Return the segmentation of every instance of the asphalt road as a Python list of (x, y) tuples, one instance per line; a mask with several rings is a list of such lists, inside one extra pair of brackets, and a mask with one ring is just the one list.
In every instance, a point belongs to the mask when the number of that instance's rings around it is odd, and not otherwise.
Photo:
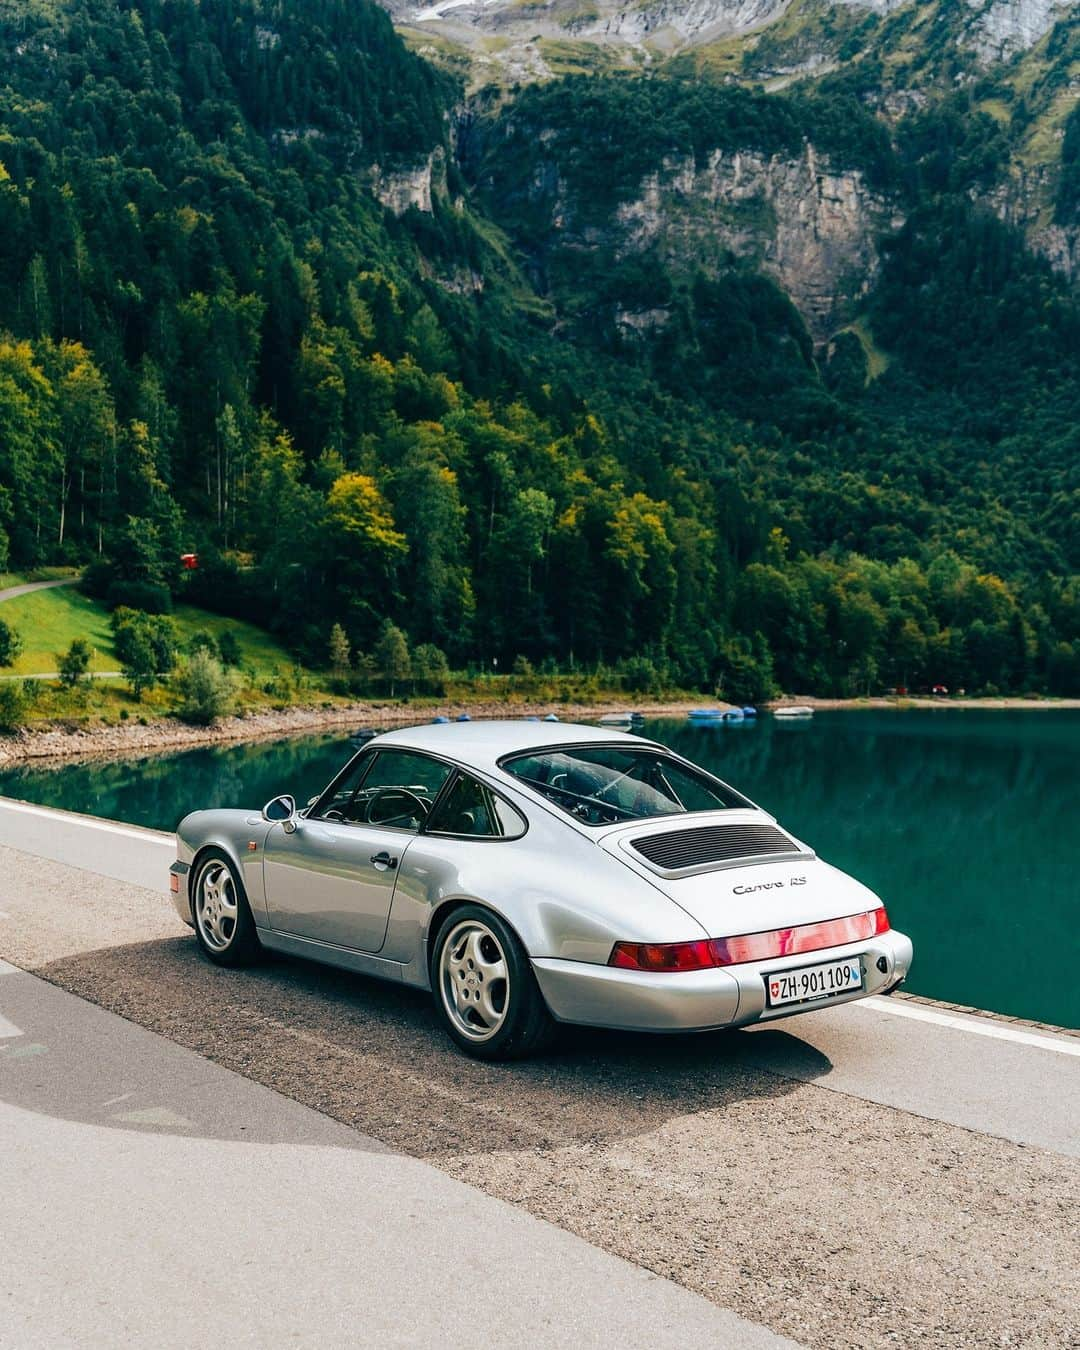
[[(467, 1317), (473, 1346), (683, 1346), (687, 1339), (732, 1350), (779, 1350), (792, 1345), (680, 1288), (386, 1146), (11, 966), (0, 963), (0, 1129), (5, 1144), (0, 1160), (5, 1255), (0, 1270), (0, 1345), (105, 1347), (443, 1345), (457, 1342)], [(463, 1274), (482, 1271), (482, 1283), (470, 1290)]]
[[(867, 1005), (813, 1014), (770, 1029), (665, 1039), (574, 1031), (554, 1054), (528, 1064), (494, 1068), (466, 1061), (444, 1039), (425, 996), (298, 962), (275, 961), (249, 973), (224, 972), (205, 963), (163, 894), (0, 848), (0, 951), (22, 968), (445, 1173), (806, 1346), (1063, 1346), (1080, 1343), (1076, 1274), (1078, 1267), (1080, 1068), (1076, 1038), (1028, 1033), (985, 1019), (945, 1019), (909, 1002), (901, 1013)], [(65, 1119), (62, 1092), (44, 1113)]]

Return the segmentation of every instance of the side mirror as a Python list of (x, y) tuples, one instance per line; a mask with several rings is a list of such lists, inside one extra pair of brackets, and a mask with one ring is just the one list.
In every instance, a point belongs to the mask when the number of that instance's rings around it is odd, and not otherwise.
[(287, 833), (292, 833), (296, 828), (296, 804), (294, 798), (289, 795), (282, 795), (271, 800), (263, 808), (261, 813), (264, 820), (271, 823), (283, 822)]

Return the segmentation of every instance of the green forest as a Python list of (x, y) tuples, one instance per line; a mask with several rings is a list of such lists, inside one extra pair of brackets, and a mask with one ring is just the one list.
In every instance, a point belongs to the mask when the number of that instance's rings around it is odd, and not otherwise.
[[(611, 669), (632, 689), (675, 685), (758, 699), (778, 690), (857, 695), (897, 686), (1080, 695), (1080, 309), (1075, 291), (971, 193), (1002, 171), (1005, 133), (963, 94), (946, 93), (900, 124), (886, 124), (844, 78), (773, 94), (686, 75), (570, 77), (465, 103), (461, 85), (404, 47), (384, 12), (368, 0), (37, 0), (0, 9), (0, 571), (73, 564), (108, 605), (164, 614), (179, 600), (266, 626), (301, 660), (321, 668), (376, 649), (388, 621), (457, 668)], [(621, 258), (605, 247), (570, 250), (550, 231), (551, 205), (536, 188), (550, 163), (580, 219), (599, 223), (666, 154), (702, 156), (717, 148), (796, 150), (807, 142), (904, 203), (904, 225), (882, 243), (883, 269), (848, 326), (816, 344), (791, 300), (761, 272), (735, 259), (714, 275)], [(1056, 212), (1073, 220), (1080, 200), (1080, 118), (1074, 112), (1064, 137)], [(431, 210), (384, 208), (378, 183), (432, 166)], [(661, 331), (629, 341), (613, 317), (625, 305), (664, 305), (674, 317)], [(179, 556), (193, 550), (201, 566), (185, 574)]]

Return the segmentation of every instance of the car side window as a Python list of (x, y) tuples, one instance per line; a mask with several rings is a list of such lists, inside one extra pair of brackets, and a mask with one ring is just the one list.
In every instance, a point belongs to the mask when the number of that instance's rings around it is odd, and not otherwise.
[(525, 833), (526, 823), (519, 813), (472, 776), (459, 771), (455, 781), (428, 822), (426, 828), (428, 833), (485, 838), (515, 838)]
[(381, 749), (357, 796), (357, 805), (362, 797), (364, 823), (402, 829), (419, 830), (429, 816), (435, 800), (452, 771), (450, 765), (412, 752)]
[(357, 773), (347, 775), (317, 807), (314, 814), (320, 819), (348, 824), (376, 825), (391, 828), (418, 831), (427, 819), (435, 800), (451, 772), (451, 765), (413, 752), (386, 749), (364, 757), (363, 766), (357, 765)]
[(310, 818), (334, 821), (348, 821), (356, 819), (356, 803), (359, 787), (373, 763), (375, 753), (367, 753), (356, 758), (311, 806)]

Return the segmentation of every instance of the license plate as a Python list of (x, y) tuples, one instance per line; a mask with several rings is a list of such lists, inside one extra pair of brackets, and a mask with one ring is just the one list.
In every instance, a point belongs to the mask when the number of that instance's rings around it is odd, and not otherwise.
[(775, 972), (767, 976), (767, 1002), (770, 1007), (827, 998), (861, 988), (863, 983), (860, 961), (856, 957), (815, 966)]

